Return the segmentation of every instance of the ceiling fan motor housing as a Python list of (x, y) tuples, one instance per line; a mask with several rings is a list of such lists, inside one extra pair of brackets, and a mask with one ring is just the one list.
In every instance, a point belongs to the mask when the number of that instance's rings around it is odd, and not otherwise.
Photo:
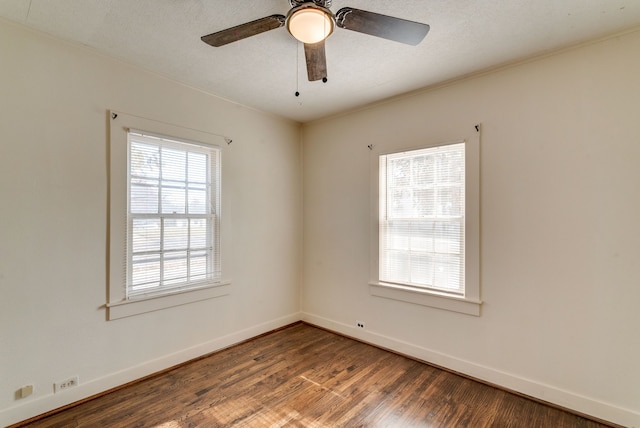
[(305, 3), (313, 3), (317, 5), (318, 6), (326, 8), (330, 8), (332, 4), (332, 0), (289, 0), (291, 7), (295, 7), (303, 5)]

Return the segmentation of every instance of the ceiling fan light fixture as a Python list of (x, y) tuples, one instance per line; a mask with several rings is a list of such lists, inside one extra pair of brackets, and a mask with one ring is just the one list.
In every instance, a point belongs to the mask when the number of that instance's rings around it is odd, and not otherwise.
[(311, 5), (306, 5), (292, 9), (287, 20), (287, 28), (291, 35), (302, 43), (309, 44), (314, 44), (324, 40), (334, 31), (334, 20), (332, 14), (323, 8)]

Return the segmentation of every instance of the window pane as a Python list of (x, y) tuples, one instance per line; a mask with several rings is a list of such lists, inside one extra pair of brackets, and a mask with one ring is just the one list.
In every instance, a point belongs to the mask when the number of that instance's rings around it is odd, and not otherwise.
[(145, 144), (137, 142), (132, 142), (130, 148), (130, 168), (131, 176), (134, 177), (159, 178), (160, 164), (159, 147), (157, 146)]
[(434, 160), (433, 156), (424, 154), (426, 155), (419, 155), (413, 158), (413, 166), (412, 164), (413, 172), (412, 170), (413, 178), (412, 176), (414, 186), (423, 187), (431, 185), (434, 183)]
[(452, 291), (462, 291), (461, 288), (462, 281), (461, 280), (461, 261), (459, 257), (453, 257), (449, 256), (445, 257), (442, 256), (437, 259), (435, 269), (435, 276), (434, 287)]
[(439, 165), (439, 181), (445, 183), (461, 183), (464, 179), (464, 152), (460, 150), (448, 150), (436, 155), (438, 156), (437, 160)]
[(391, 187), (402, 187), (410, 185), (411, 173), (411, 158), (401, 158), (399, 159), (394, 159), (390, 162), (389, 169), (392, 173), (389, 178), (389, 182)]
[(208, 265), (208, 252), (204, 251), (200, 251), (196, 252), (191, 252), (190, 263), (190, 280), (194, 281), (198, 281), (207, 279)]
[(207, 230), (208, 230), (207, 223), (208, 223), (206, 219), (190, 219), (190, 242), (189, 249), (202, 249), (208, 247)]
[(462, 192), (462, 188), (458, 186), (449, 186), (445, 187), (442, 187), (437, 191), (436, 212), (438, 216), (459, 216), (463, 215), (464, 203)]
[(434, 252), (433, 226), (434, 222), (426, 221), (420, 222), (413, 222), (412, 231), (410, 239), (411, 244), (410, 248), (414, 251)]
[(188, 245), (188, 234), (189, 232), (188, 227), (189, 221), (186, 219), (163, 219), (163, 250), (187, 249)]
[(442, 221), (436, 223), (432, 234), (434, 239), (434, 252), (452, 254), (460, 254), (462, 245), (462, 226), (460, 222), (454, 221), (450, 222)]
[(200, 153), (194, 153), (192, 152), (188, 154), (188, 181), (191, 183), (198, 183), (203, 184), (207, 183), (207, 155)]
[(389, 218), (410, 218), (413, 213), (413, 208), (412, 193), (410, 188), (392, 188), (388, 196), (389, 210)]
[(405, 222), (395, 221), (386, 223), (382, 232), (386, 238), (385, 241), (385, 248), (389, 249), (404, 250), (409, 250), (409, 240), (410, 234), (409, 225)]
[(205, 189), (198, 189), (190, 188), (188, 192), (189, 197), (188, 206), (188, 212), (191, 214), (207, 214), (207, 195)]
[(158, 212), (158, 201), (159, 187), (155, 186), (139, 185), (132, 184), (130, 188), (130, 212), (136, 214), (154, 214)]
[(412, 284), (430, 287), (434, 285), (434, 265), (431, 257), (425, 254), (416, 253), (411, 255), (411, 276), (410, 283)]
[(435, 215), (435, 206), (434, 202), (435, 190), (432, 188), (420, 188), (413, 191), (413, 213), (414, 217), (429, 217)]
[(133, 253), (153, 251), (160, 251), (160, 238), (161, 234), (160, 229), (160, 219), (149, 219), (145, 218), (143, 219), (134, 219), (132, 223), (132, 249)]
[(162, 148), (162, 176), (163, 180), (168, 180), (184, 182), (186, 178), (186, 151), (178, 150), (164, 147), (166, 148)]
[[(180, 188), (162, 187), (162, 213), (169, 214), (185, 214), (186, 189), (184, 187)], [(168, 185), (163, 183), (164, 186)]]
[(177, 252), (175, 253), (165, 253), (163, 257), (163, 285), (173, 285), (188, 281), (187, 280), (187, 252)]
[(156, 287), (160, 285), (160, 260), (158, 255), (144, 255), (140, 256), (132, 256), (132, 267), (131, 274), (132, 272), (131, 284), (134, 291), (137, 290), (144, 289), (152, 287)]
[(396, 282), (409, 282), (410, 277), (409, 266), (410, 266), (408, 252), (394, 251), (386, 251), (384, 254), (385, 261), (384, 266), (385, 270), (383, 276), (384, 279)]

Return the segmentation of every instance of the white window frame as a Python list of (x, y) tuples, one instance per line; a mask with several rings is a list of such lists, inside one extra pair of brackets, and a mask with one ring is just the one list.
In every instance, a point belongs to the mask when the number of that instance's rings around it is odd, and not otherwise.
[[(380, 297), (472, 315), (479, 316), (482, 302), (480, 298), (480, 125), (472, 129), (467, 137), (443, 143), (417, 145), (412, 147), (376, 147), (372, 148), (371, 179), (372, 202), (371, 207), (371, 250), (370, 254), (371, 266), (369, 287), (371, 295)], [(380, 156), (453, 144), (465, 143), (465, 227), (464, 294), (449, 293), (433, 289), (409, 286), (380, 280), (380, 234), (380, 160)]]
[[(231, 294), (228, 266), (224, 263), (223, 276), (191, 287), (180, 287), (147, 294), (141, 293), (128, 296), (127, 289), (127, 265), (130, 255), (127, 247), (128, 215), (129, 165), (128, 166), (129, 148), (128, 134), (130, 130), (156, 136), (187, 142), (197, 142), (204, 147), (208, 146), (219, 150), (221, 157), (225, 148), (224, 140), (216, 135), (138, 117), (119, 112), (110, 111), (110, 119), (109, 212), (109, 270), (107, 311), (109, 320), (117, 319)], [(222, 263), (221, 259), (229, 244), (229, 239), (220, 220), (220, 237), (217, 263)], [(221, 206), (225, 207), (224, 186), (220, 190), (222, 197)]]

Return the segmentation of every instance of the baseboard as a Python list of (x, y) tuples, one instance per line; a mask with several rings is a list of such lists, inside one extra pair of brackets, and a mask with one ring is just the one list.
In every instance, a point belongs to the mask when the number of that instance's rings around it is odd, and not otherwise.
[(512, 374), (481, 365), (409, 343), (405, 342), (367, 330), (358, 329), (354, 326), (339, 322), (309, 313), (303, 312), (301, 317), (302, 321), (369, 343), (376, 346), (388, 349), (417, 359), (506, 389), (545, 402), (600, 420), (632, 428), (640, 426), (640, 413), (613, 405)]
[(82, 380), (81, 384), (76, 387), (61, 394), (50, 394), (17, 406), (11, 407), (0, 411), (0, 427), (14, 424), (68, 405), (150, 375), (199, 357), (225, 348), (287, 325), (300, 321), (301, 317), (300, 313), (292, 313), (292, 314), (272, 320), (211, 340), (177, 352), (160, 357), (115, 373), (111, 373), (103, 377), (89, 380)]

